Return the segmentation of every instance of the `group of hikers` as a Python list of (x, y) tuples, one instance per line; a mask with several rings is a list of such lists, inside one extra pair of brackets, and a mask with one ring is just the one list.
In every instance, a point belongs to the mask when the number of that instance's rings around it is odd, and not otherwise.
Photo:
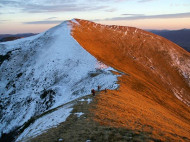
[[(96, 92), (94, 89), (93, 90), (92, 88), (91, 92), (94, 97)], [(100, 92), (100, 88), (102, 87), (98, 86), (97, 88), (98, 92)], [(106, 88), (104, 89), (105, 93), (107, 93), (107, 89)]]

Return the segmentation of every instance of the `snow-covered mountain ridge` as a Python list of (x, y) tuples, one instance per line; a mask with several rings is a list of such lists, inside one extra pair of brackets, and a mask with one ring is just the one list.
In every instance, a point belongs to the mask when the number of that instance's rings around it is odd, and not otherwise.
[[(86, 104), (86, 108), (92, 108), (87, 102), (96, 99), (92, 103), (96, 109), (89, 110), (92, 115), (93, 122), (119, 128), (120, 127), (133, 131), (146, 133), (156, 140), (167, 141), (179, 141), (190, 140), (189, 134), (190, 126), (190, 113), (189, 109), (190, 99), (190, 65), (190, 54), (175, 44), (161, 37), (134, 27), (116, 26), (101, 25), (90, 21), (76, 19), (67, 21), (45, 32), (35, 36), (10, 42), (0, 44), (0, 101), (0, 128), (3, 138), (13, 136), (10, 141), (26, 141), (42, 133), (47, 136), (39, 138), (53, 137), (47, 129), (54, 131), (59, 126), (64, 126), (69, 118), (73, 116), (79, 120), (83, 117), (85, 119), (82, 125), (89, 127), (86, 123), (89, 118), (85, 118), (86, 114), (82, 115), (87, 111), (78, 111), (78, 108), (74, 109), (77, 105)], [(108, 88), (107, 92), (103, 91), (99, 92), (97, 97), (87, 96), (93, 87), (95, 90), (99, 84), (101, 89)], [(60, 133), (67, 131), (65, 127), (60, 129)], [(79, 104), (74, 106), (73, 101)], [(70, 121), (69, 125), (75, 126)], [(84, 130), (80, 133), (86, 134)], [(94, 132), (96, 138), (98, 133)], [(121, 136), (126, 136), (122, 132)], [(62, 135), (57, 135), (56, 139)], [(83, 97), (87, 97), (85, 101)]]
[(72, 26), (67, 20), (59, 25), (45, 32), (35, 36), (10, 42), (2, 43), (0, 45), (1, 62), (0, 69), (0, 108), (0, 134), (4, 133), (8, 133), (21, 126), (31, 118), (41, 114), (46, 111), (54, 108), (71, 101), (82, 96), (90, 94), (91, 89), (95, 88), (99, 85), (103, 88), (111, 89), (115, 89), (118, 87), (117, 80), (117, 76), (110, 72), (113, 68), (105, 66), (102, 68), (103, 63), (101, 63), (94, 57), (81, 47), (75, 39), (70, 35)]

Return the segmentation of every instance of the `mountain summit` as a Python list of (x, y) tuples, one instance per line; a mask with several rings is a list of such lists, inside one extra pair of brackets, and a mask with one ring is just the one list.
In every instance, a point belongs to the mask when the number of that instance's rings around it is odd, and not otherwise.
[[(101, 64), (103, 64), (81, 47), (77, 42), (70, 34), (71, 26), (70, 22), (66, 21), (61, 24), (45, 32), (35, 36), (10, 42), (0, 44), (1, 62), (0, 71), (1, 69), (0, 76), (1, 81), (0, 88), (1, 100), (0, 104), (1, 108), (0, 116), (1, 123), (0, 127), (1, 133), (9, 133), (14, 130), (22, 128), (24, 124), (32, 118), (40, 115), (47, 111), (69, 102), (85, 95), (90, 94), (91, 89), (99, 85), (103, 88), (116, 89), (118, 85), (116, 84), (117, 80), (117, 75), (112, 74), (109, 70), (113, 70), (111, 67), (101, 68)], [(36, 131), (42, 131), (44, 127), (51, 127), (49, 126), (42, 126), (41, 130), (38, 123), (38, 129), (32, 133), (36, 134)], [(53, 125), (60, 121), (58, 120), (54, 119)], [(63, 116), (65, 117), (70, 113), (64, 114), (63, 110)]]
[(76, 19), (61, 23), (59, 26), (54, 27), (43, 33), (27, 38), (0, 44), (0, 81), (1, 79), (0, 88), (0, 121), (1, 123), (0, 128), (2, 137), (12, 133), (12, 140), (20, 141), (24, 141), (30, 137), (34, 137), (40, 134), (66, 120), (72, 109), (72, 105), (65, 105), (75, 100), (91, 93), (91, 89), (101, 86), (101, 90), (108, 89), (107, 95), (102, 95), (102, 91), (97, 97), (96, 109), (91, 110), (94, 115), (94, 121), (107, 126), (120, 127), (137, 131), (151, 132), (154, 137), (164, 141), (189, 140), (190, 118), (190, 112), (189, 108), (190, 104), (190, 54), (177, 45), (166, 39), (157, 35), (133, 27), (115, 26), (107, 26), (84, 20)]

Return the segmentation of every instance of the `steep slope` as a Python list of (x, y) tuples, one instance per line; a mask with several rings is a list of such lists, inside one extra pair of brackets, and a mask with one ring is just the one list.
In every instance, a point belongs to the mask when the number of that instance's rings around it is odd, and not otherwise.
[[(118, 87), (117, 83), (117, 75), (112, 74), (109, 70), (114, 70), (106, 65), (105, 69), (101, 67), (102, 63), (95, 58), (82, 48), (70, 34), (71, 26), (70, 22), (66, 21), (61, 24), (45, 32), (35, 36), (10, 42), (2, 43), (0, 45), (0, 89), (0, 134), (4, 135), (15, 131), (16, 133), (30, 122), (33, 118), (41, 115), (45, 112), (82, 96), (90, 94), (91, 89), (100, 85), (104, 88), (114, 89)], [(37, 125), (42, 127), (41, 131), (49, 128), (50, 124), (47, 125), (40, 120), (41, 125)], [(62, 119), (63, 122), (69, 114), (70, 107), (65, 110), (65, 119)], [(31, 128), (27, 128), (27, 132), (23, 132), (26, 137), (28, 132), (32, 132), (33, 125)], [(56, 119), (52, 122), (53, 126), (59, 123)], [(45, 120), (49, 118), (48, 116), (42, 119)], [(36, 134), (35, 129), (33, 134)]]
[(190, 54), (175, 44), (159, 36), (142, 30), (131, 27), (115, 26), (107, 26), (83, 20), (76, 19), (77, 22), (72, 22), (73, 27), (72, 34), (79, 44), (99, 60), (103, 62), (107, 65), (111, 66), (127, 74), (120, 77), (119, 80), (120, 87), (118, 91), (109, 91), (107, 96), (103, 95), (99, 97), (98, 108), (94, 112), (96, 115), (95, 119), (102, 124), (111, 125), (115, 127), (124, 127), (139, 131), (146, 131), (151, 133), (162, 140), (167, 141), (190, 140), (190, 92)]

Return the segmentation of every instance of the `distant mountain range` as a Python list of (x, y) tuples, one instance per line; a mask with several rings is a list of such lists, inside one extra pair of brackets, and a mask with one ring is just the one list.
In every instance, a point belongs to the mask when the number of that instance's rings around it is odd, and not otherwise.
[(15, 40), (21, 38), (29, 37), (38, 34), (36, 33), (22, 33), (20, 34), (0, 34), (0, 42), (3, 42)]
[(175, 43), (177, 44), (189, 52), (190, 52), (190, 29), (183, 29), (179, 30), (148, 30), (148, 31), (161, 36), (166, 38), (166, 39), (170, 40)]
[[(145, 30), (161, 36), (175, 43), (183, 48), (189, 52), (190, 52), (190, 29), (183, 29), (179, 30)], [(0, 42), (3, 42), (15, 40), (21, 38), (32, 36), (37, 34), (39, 33), (23, 33), (21, 34), (0, 34)]]

